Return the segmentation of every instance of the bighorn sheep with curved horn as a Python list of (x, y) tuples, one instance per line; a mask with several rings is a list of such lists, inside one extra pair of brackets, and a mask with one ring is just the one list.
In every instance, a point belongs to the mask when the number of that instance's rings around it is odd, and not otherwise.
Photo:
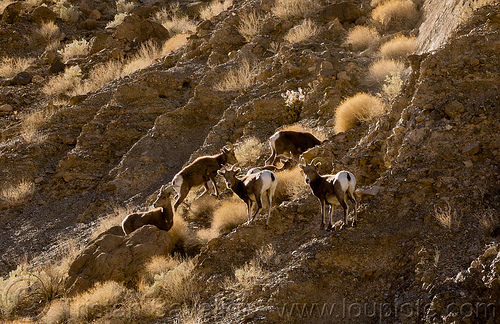
[(238, 162), (234, 154), (234, 148), (232, 144), (228, 143), (229, 148), (225, 147), (222, 148), (220, 153), (216, 155), (199, 157), (179, 171), (174, 177), (171, 183), (177, 194), (177, 198), (174, 204), (174, 210), (176, 210), (186, 197), (192, 187), (204, 185), (205, 191), (200, 196), (208, 192), (209, 190), (209, 181), (211, 181), (217, 197), (219, 194), (214, 180), (217, 174), (217, 171), (226, 163), (234, 164)]
[(145, 225), (155, 225), (158, 229), (167, 231), (171, 229), (173, 225), (173, 218), (174, 214), (172, 208), (170, 196), (172, 195), (173, 191), (170, 187), (162, 186), (158, 195), (153, 205), (156, 208), (150, 211), (133, 213), (126, 216), (122, 223), (122, 229), (126, 235)]
[(269, 139), (269, 143), (271, 148), (271, 156), (266, 160), (266, 164), (274, 165), (278, 156), (282, 154), (290, 152), (291, 156), (298, 158), (300, 154), (317, 145), (321, 144), (322, 142), (310, 133), (306, 132), (290, 131), (283, 130), (275, 132)]
[(344, 210), (344, 225), (347, 225), (347, 216), (349, 213), (349, 207), (345, 198), (355, 203), (355, 215), (351, 226), (355, 226), (357, 219), (357, 202), (354, 195), (356, 184), (356, 180), (353, 174), (348, 171), (341, 171), (334, 175), (320, 175), (317, 170), (321, 163), (322, 162), (318, 161), (322, 157), (315, 157), (309, 165), (303, 157), (301, 157), (299, 165), (303, 171), (305, 176), (305, 180), (310, 186), (315, 196), (317, 196), (320, 201), (322, 210), (322, 228), (324, 228), (326, 224), (326, 205), (330, 205), (330, 219), (329, 224), (326, 230), (330, 230), (333, 226), (332, 220), (335, 198), (336, 198)]
[(278, 167), (274, 165), (265, 165), (261, 167), (255, 167), (248, 170), (246, 174), (247, 175), (254, 173), (257, 173), (264, 170), (267, 170), (275, 172), (277, 171), (281, 171), (293, 169), (298, 163), (298, 161), (290, 154), (289, 158), (283, 155), (280, 156), (280, 160), (283, 165), (280, 167)]
[[(226, 186), (235, 193), (246, 203), (248, 211), (248, 222), (254, 219), (262, 207), (262, 195), (267, 195), (269, 200), (268, 215), (266, 221), (266, 226), (269, 226), (269, 221), (274, 193), (278, 182), (278, 179), (272, 171), (266, 170), (246, 175), (241, 178), (236, 177), (236, 174), (242, 170), (239, 168), (233, 169), (234, 166), (227, 170), (219, 171), (219, 174), (223, 175), (226, 181)], [(252, 209), (255, 202), (258, 207), (252, 217)]]

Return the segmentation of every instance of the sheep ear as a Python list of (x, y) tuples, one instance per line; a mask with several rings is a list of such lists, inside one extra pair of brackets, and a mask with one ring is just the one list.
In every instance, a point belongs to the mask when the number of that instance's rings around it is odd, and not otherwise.
[(302, 166), (306, 166), (307, 164), (307, 162), (303, 156), (301, 156), (299, 160), (299, 165)]
[(222, 170), (217, 170), (217, 174), (222, 175), (224, 174), (224, 171)]
[(234, 170), (236, 173), (241, 172), (241, 168), (238, 167), (236, 170)]

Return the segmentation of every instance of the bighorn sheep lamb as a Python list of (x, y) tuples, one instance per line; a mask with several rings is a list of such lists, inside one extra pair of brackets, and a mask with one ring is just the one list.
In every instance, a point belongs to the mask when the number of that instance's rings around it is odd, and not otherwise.
[(222, 148), (220, 153), (216, 155), (199, 157), (185, 167), (174, 176), (170, 186), (174, 188), (177, 194), (177, 198), (174, 204), (174, 210), (176, 210), (186, 197), (192, 187), (204, 185), (205, 189), (202, 195), (209, 191), (208, 183), (211, 181), (217, 196), (219, 195), (215, 182), (215, 178), (219, 169), (225, 164), (234, 164), (238, 162), (234, 154), (234, 148), (232, 144), (228, 143), (229, 148), (225, 147)]
[[(274, 193), (278, 182), (278, 179), (272, 171), (267, 170), (259, 171), (261, 172), (246, 175), (241, 178), (236, 177), (236, 174), (242, 170), (238, 168), (233, 170), (234, 165), (230, 170), (219, 171), (219, 174), (223, 175), (226, 181), (226, 186), (235, 193), (246, 203), (248, 211), (248, 222), (254, 219), (262, 207), (262, 195), (267, 195), (269, 201), (268, 214), (266, 222), (267, 227), (269, 224), (269, 220)], [(257, 209), (252, 217), (252, 208), (255, 203), (257, 203)]]
[(281, 156), (280, 159), (283, 165), (280, 167), (278, 167), (274, 165), (267, 165), (260, 167), (255, 167), (248, 170), (246, 174), (248, 175), (253, 173), (257, 173), (264, 170), (274, 171), (272, 172), (280, 171), (289, 170), (295, 167), (298, 163), (298, 161), (291, 156), (289, 157)]
[(355, 216), (352, 222), (352, 226), (355, 226), (357, 219), (357, 202), (354, 195), (356, 183), (356, 179), (352, 173), (347, 171), (341, 171), (334, 175), (319, 175), (317, 169), (321, 163), (315, 161), (320, 158), (317, 157), (311, 161), (309, 165), (303, 157), (301, 159), (299, 164), (305, 175), (305, 182), (309, 184), (312, 189), (315, 196), (317, 196), (321, 203), (322, 213), (322, 229), (326, 224), (326, 205), (330, 205), (330, 221), (328, 227), (324, 229), (328, 230), (332, 228), (333, 224), (332, 220), (335, 198), (336, 198), (344, 210), (344, 224), (347, 225), (347, 216), (349, 213), (349, 207), (345, 198), (355, 203)]
[(170, 187), (162, 186), (156, 200), (153, 205), (156, 208), (150, 211), (133, 213), (126, 216), (122, 223), (122, 229), (126, 235), (145, 225), (155, 225), (158, 229), (167, 231), (171, 229), (173, 225), (173, 212), (170, 197), (173, 193)]
[(290, 131), (286, 131), (282, 130), (275, 133), (269, 138), (269, 142), (271, 149), (271, 156), (266, 160), (266, 164), (274, 165), (276, 161), (277, 156), (286, 152), (290, 152), (291, 155), (297, 157), (309, 149), (313, 147), (322, 143), (320, 140), (310, 133), (304, 132)]

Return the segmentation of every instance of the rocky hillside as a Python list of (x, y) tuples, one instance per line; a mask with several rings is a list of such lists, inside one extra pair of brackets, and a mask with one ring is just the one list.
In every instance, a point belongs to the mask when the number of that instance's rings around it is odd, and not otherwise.
[[(31, 64), (17, 73), (2, 72), (0, 95), (0, 191), (0, 274), (11, 277), (24, 255), (33, 268), (57, 256), (59, 246), (71, 238), (84, 247), (65, 275), (65, 290), (50, 297), (44, 310), (53, 310), (58, 300), (86, 291), (96, 283), (114, 279), (137, 291), (138, 274), (153, 255), (179, 254), (191, 259), (193, 298), (179, 301), (166, 299), (163, 311), (152, 317), (139, 317), (131, 322), (184, 322), (189, 307), (201, 322), (320, 323), (453, 323), (496, 323), (500, 308), (498, 285), (500, 185), (499, 168), (500, 6), (484, 0), (465, 5), (460, 1), (399, 1), (410, 5), (411, 17), (377, 19), (378, 9), (393, 1), (345, 0), (306, 1), (298, 14), (278, 10), (282, 1), (236, 0), (210, 18), (204, 11), (211, 3), (185, 0), (174, 6), (167, 1), (124, 2), (82, 1), (32, 3), (14, 2), (5, 7), (0, 28), (2, 67), (11, 58), (28, 58)], [(175, 220), (184, 234), (161, 233), (148, 226), (127, 238), (115, 227), (100, 236), (94, 235), (101, 219), (119, 207), (143, 211), (151, 205), (159, 188), (187, 163), (204, 154), (215, 154), (228, 142), (234, 143), (243, 168), (263, 164), (270, 151), (265, 140), (282, 126), (312, 130), (326, 141), (307, 153), (307, 157), (323, 156), (322, 173), (347, 169), (356, 175), (358, 187), (375, 189), (376, 194), (359, 196), (359, 226), (328, 231), (320, 230), (319, 202), (308, 189), (279, 199), (266, 229), (264, 216), (208, 238), (202, 235), (215, 222), (215, 207), (224, 203), (209, 197), (198, 203), (192, 195)], [(388, 107), (387, 113), (367, 121), (362, 120), (343, 132), (337, 130), (336, 108), (360, 92), (371, 93)], [(401, 67), (396, 74), (386, 73), (381, 80), (374, 80), (372, 66), (384, 57), (380, 46), (398, 36), (415, 39), (414, 50), (398, 58)], [(184, 17), (196, 26), (179, 33), (154, 17), (166, 7), (169, 19)], [(368, 26), (379, 32), (367, 46), (358, 47), (350, 38), (356, 26)], [(20, 307), (0, 314), (0, 319), (34, 316), (41, 320), (39, 307)], [(112, 64), (119, 73), (102, 84), (95, 82), (103, 66)], [(87, 52), (69, 57), (65, 46), (83, 40), (88, 41)], [(146, 47), (160, 53), (136, 69), (130, 68)], [(238, 269), (259, 269), (258, 274), (238, 282)], [(110, 312), (86, 320), (117, 321)], [(401, 82), (389, 96), (390, 80), (396, 75)], [(127, 14), (122, 23), (110, 24), (120, 12)], [(291, 33), (309, 25), (306, 37)], [(255, 32), (248, 27), (249, 16), (258, 23)], [(290, 95), (304, 94), (290, 105)], [(50, 21), (58, 30), (46, 33)], [(340, 219), (341, 209), (337, 206), (333, 217)], [(253, 140), (257, 151), (248, 149)]]

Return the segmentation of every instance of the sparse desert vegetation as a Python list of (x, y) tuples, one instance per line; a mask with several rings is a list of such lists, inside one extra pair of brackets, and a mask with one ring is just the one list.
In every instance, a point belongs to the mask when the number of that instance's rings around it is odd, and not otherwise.
[(380, 98), (366, 93), (359, 93), (354, 96), (347, 99), (341, 103), (341, 105), (336, 108), (335, 115), (335, 123), (334, 128), (336, 132), (344, 132), (350, 129), (360, 123), (369, 121), (387, 112), (387, 108)]
[(284, 19), (295, 17), (304, 17), (312, 11), (318, 8), (321, 4), (316, 0), (303, 0), (305, 1), (297, 0), (293, 0), (289, 1), (285, 0), (277, 0), (273, 8), (272, 9), (272, 13), (279, 18)]
[(308, 19), (305, 19), (302, 23), (290, 29), (284, 37), (284, 40), (290, 43), (299, 43), (308, 40), (312, 40), (319, 32), (319, 30), (315, 23)]
[(410, 0), (389, 0), (378, 5), (372, 12), (372, 18), (381, 25), (384, 30), (391, 30), (412, 29), (415, 25), (419, 18), (419, 14), (415, 4)]
[(380, 52), (383, 57), (387, 59), (404, 59), (407, 55), (411, 54), (415, 51), (416, 45), (416, 37), (408, 37), (401, 35), (395, 37), (389, 41), (381, 45)]
[(226, 10), (233, 5), (233, 1), (231, 0), (214, 0), (211, 2), (202, 9), (200, 11), (200, 18), (203, 20), (208, 20)]
[(13, 77), (18, 73), (26, 70), (34, 63), (34, 58), (2, 58), (0, 61), (0, 77), (7, 78)]
[(221, 81), (214, 85), (214, 89), (220, 91), (242, 91), (249, 87), (254, 83), (255, 79), (259, 72), (259, 68), (258, 65), (252, 63), (248, 60), (243, 60), (241, 63), (234, 67), (225, 75)]
[(380, 36), (378, 32), (375, 27), (361, 26), (357, 26), (348, 31), (349, 32), (345, 43), (351, 44), (354, 50), (358, 51), (367, 49), (369, 47), (379, 42)]
[(395, 75), (401, 74), (404, 69), (404, 64), (396, 60), (388, 59), (381, 59), (371, 64), (369, 68), (368, 77), (368, 81), (375, 83), (381, 83), (385, 81), (388, 76)]

